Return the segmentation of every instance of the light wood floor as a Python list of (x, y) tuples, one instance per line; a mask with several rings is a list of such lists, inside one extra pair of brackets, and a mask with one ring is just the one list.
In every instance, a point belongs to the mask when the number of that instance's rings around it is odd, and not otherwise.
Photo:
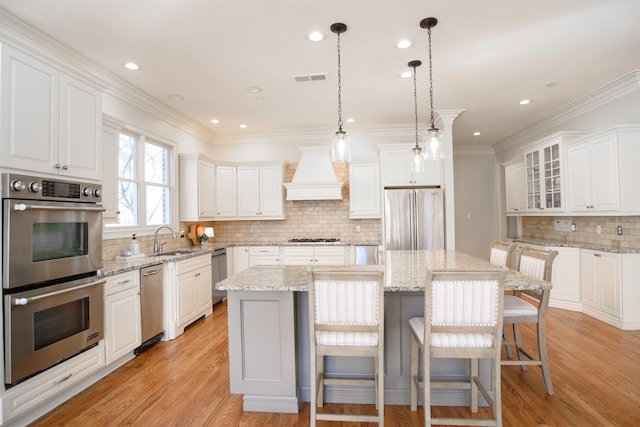
[[(229, 394), (227, 323), (227, 303), (216, 305), (213, 315), (196, 323), (175, 341), (160, 343), (37, 421), (32, 426), (219, 426), (260, 427), (309, 426), (309, 403), (304, 404), (299, 414), (242, 413), (242, 396)], [(552, 376), (556, 392), (552, 397), (546, 394), (541, 374), (536, 366), (523, 373), (519, 367), (507, 366), (502, 369), (503, 421), (505, 426), (640, 426), (640, 331), (622, 331), (582, 314), (550, 308), (548, 339)], [(419, 426), (422, 421), (422, 408), (412, 413), (408, 407), (386, 405), (384, 423), (388, 426)], [(433, 414), (471, 417), (467, 408), (439, 408), (433, 408)], [(524, 329), (524, 342), (533, 342), (533, 329)], [(318, 423), (338, 427), (356, 425), (347, 423)], [(358, 411), (362, 405), (352, 405)]]

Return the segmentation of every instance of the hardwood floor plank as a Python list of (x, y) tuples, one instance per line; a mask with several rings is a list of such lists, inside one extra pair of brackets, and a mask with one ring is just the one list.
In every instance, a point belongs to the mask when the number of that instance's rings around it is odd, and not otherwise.
[[(161, 342), (89, 388), (36, 421), (31, 426), (163, 426), (301, 427), (309, 425), (309, 403), (303, 404), (299, 414), (243, 413), (242, 396), (229, 394), (227, 308), (224, 302), (215, 306), (213, 315), (194, 324), (181, 336), (172, 342)], [(502, 366), (503, 426), (624, 426), (635, 427), (640, 425), (640, 331), (621, 331), (583, 314), (557, 309), (549, 309), (548, 343), (552, 377), (556, 394), (547, 396), (539, 367), (531, 367), (524, 372), (517, 366)], [(422, 425), (423, 411), (411, 412), (408, 405), (385, 405), (385, 426), (405, 427)], [(468, 408), (433, 407), (433, 415), (475, 417), (489, 414), (487, 408), (481, 408), (479, 414), (471, 414)], [(337, 405), (327, 404), (327, 408), (349, 412), (373, 410), (373, 405)], [(526, 324), (522, 331), (525, 344), (530, 349), (535, 348), (535, 330)], [(360, 424), (319, 422), (318, 426), (346, 427)]]

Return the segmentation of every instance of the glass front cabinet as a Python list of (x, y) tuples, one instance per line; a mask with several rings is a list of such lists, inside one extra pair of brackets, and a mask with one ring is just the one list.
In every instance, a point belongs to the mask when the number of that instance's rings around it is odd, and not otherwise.
[(544, 212), (565, 211), (565, 205), (563, 173), (564, 173), (562, 153), (563, 149), (563, 144), (583, 134), (582, 132), (561, 132), (545, 139), (545, 143), (537, 145), (525, 153), (526, 195), (528, 213), (539, 211)]

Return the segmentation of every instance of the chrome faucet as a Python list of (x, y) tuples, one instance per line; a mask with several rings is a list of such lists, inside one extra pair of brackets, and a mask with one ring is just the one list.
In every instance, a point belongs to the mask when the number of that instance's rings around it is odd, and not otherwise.
[(176, 235), (174, 231), (171, 227), (164, 225), (160, 226), (155, 230), (154, 235), (154, 254), (160, 253), (163, 252), (163, 246), (167, 243), (166, 241), (161, 243), (158, 242), (158, 234), (159, 230), (165, 228), (171, 231), (172, 237), (175, 241)]

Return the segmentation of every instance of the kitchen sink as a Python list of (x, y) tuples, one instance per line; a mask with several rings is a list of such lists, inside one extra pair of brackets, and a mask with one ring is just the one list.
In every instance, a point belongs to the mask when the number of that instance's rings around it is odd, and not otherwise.
[(183, 249), (179, 250), (162, 252), (153, 255), (156, 257), (170, 257), (182, 255), (192, 253), (196, 251), (194, 250), (187, 249)]

